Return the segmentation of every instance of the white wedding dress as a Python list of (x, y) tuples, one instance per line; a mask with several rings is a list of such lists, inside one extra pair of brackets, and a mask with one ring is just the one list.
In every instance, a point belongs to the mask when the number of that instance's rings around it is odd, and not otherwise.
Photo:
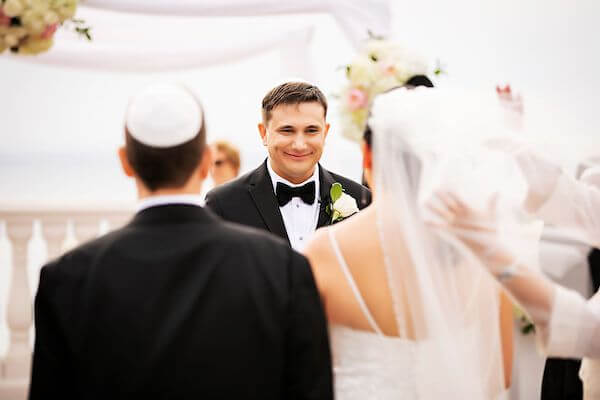
[[(333, 361), (335, 400), (364, 400), (371, 399), (384, 400), (393, 399), (452, 400), (465, 399), (482, 400), (503, 398), (503, 392), (498, 385), (490, 383), (495, 381), (494, 376), (501, 377), (493, 368), (482, 374), (477, 364), (471, 361), (480, 358), (472, 355), (480, 353), (486, 345), (477, 340), (477, 332), (482, 331), (480, 326), (465, 327), (453, 338), (457, 341), (451, 344), (443, 341), (423, 339), (419, 340), (412, 340), (402, 337), (386, 336), (379, 327), (368, 308), (355, 282), (334, 235), (334, 229), (328, 229), (329, 239), (339, 265), (362, 311), (373, 331), (358, 330), (339, 324), (330, 324), (330, 339)], [(464, 359), (450, 349), (452, 345), (461, 349)], [(444, 365), (454, 367), (451, 372)]]
[(338, 262), (359, 305), (374, 332), (358, 330), (341, 325), (334, 324), (330, 326), (330, 337), (333, 360), (335, 400), (399, 399), (418, 399), (415, 376), (416, 358), (416, 342), (404, 338), (385, 336), (375, 321), (364, 301), (339, 248), (332, 229), (328, 229), (329, 237)]

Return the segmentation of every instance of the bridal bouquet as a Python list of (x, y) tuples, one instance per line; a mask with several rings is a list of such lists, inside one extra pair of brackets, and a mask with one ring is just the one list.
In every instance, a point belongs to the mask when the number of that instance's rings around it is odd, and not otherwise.
[(396, 87), (404, 85), (410, 78), (416, 75), (428, 75), (428, 64), (418, 55), (396, 42), (372, 36), (356, 57), (353, 62), (345, 67), (348, 83), (340, 94), (342, 127), (342, 132), (345, 137), (351, 140), (358, 141), (362, 138), (371, 104), (376, 95)]
[(89, 27), (84, 26), (84, 21), (73, 18), (77, 7), (78, 0), (0, 0), (0, 53), (7, 49), (17, 54), (37, 54), (48, 50), (53, 45), (53, 38), (57, 28), (67, 22), (73, 25), (76, 32), (90, 40)]

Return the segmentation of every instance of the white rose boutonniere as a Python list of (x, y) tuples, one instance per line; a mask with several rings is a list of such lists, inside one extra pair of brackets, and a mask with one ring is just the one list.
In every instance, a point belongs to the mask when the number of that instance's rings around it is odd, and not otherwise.
[(356, 200), (352, 197), (344, 192), (342, 185), (339, 183), (334, 183), (330, 190), (331, 203), (327, 207), (327, 212), (331, 217), (331, 223), (334, 223), (344, 219), (358, 212), (359, 211)]

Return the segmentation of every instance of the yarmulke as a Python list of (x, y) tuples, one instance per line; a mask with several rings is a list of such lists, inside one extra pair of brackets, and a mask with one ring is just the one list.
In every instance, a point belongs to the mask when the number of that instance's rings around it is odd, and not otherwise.
[(201, 106), (191, 92), (181, 85), (165, 84), (155, 84), (143, 90), (134, 97), (130, 103), (127, 111), (125, 124), (130, 135), (136, 140), (148, 146), (163, 148), (178, 146), (194, 138), (200, 131), (203, 119)]

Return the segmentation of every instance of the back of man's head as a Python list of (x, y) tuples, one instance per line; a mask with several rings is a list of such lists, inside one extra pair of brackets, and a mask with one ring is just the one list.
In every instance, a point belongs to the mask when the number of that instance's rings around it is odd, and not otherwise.
[(203, 112), (200, 103), (190, 91), (183, 86), (167, 84), (157, 84), (144, 89), (132, 99), (127, 110), (125, 125), (125, 152), (127, 160), (133, 171), (146, 188), (151, 191), (183, 187), (200, 165), (206, 145), (206, 131)]

